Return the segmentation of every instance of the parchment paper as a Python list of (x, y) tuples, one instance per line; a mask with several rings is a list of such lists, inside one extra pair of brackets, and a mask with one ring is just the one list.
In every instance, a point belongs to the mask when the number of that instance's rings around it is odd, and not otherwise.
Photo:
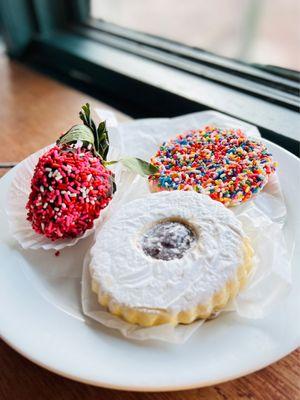
[[(286, 209), (280, 187), (279, 181), (275, 173), (270, 179), (263, 191), (255, 198), (242, 205), (235, 206), (231, 208), (243, 225), (244, 229), (250, 240), (255, 253), (254, 260), (254, 266), (247, 286), (226, 308), (223, 312), (235, 312), (243, 318), (263, 318), (272, 306), (288, 292), (291, 282), (290, 260), (293, 246), (291, 242), (288, 251), (285, 241), (283, 230), (286, 214)], [(206, 125), (213, 125), (226, 128), (234, 127), (243, 129), (248, 136), (260, 138), (258, 128), (212, 111), (191, 114), (171, 119), (160, 119), (138, 120), (120, 125), (110, 130), (110, 136), (113, 136), (119, 153), (142, 158), (148, 160), (154, 154), (161, 142), (180, 133), (190, 129), (198, 129)], [(141, 340), (153, 339), (176, 343), (184, 343), (197, 329), (201, 329), (202, 321), (197, 321), (189, 325), (179, 325), (175, 327), (169, 324), (148, 328), (143, 328), (126, 322), (108, 312), (98, 304), (96, 295), (91, 291), (89, 268), (89, 251), (85, 258), (82, 280), (82, 305), (84, 314), (108, 327), (118, 329), (126, 338)], [(126, 190), (113, 200), (110, 206), (103, 215), (98, 229), (105, 229), (105, 222), (124, 203), (149, 194), (147, 181), (140, 177), (135, 177), (122, 170), (122, 180)]]
[[(290, 273), (290, 261), (294, 243), (289, 242), (288, 250), (286, 245), (283, 230), (286, 214), (286, 209), (276, 173), (264, 189), (255, 199), (231, 209), (242, 222), (245, 231), (249, 237), (255, 252), (254, 267), (248, 285), (224, 311), (233, 311), (243, 318), (263, 318), (271, 307), (286, 294), (291, 284)], [(154, 154), (161, 142), (188, 129), (197, 129), (209, 124), (227, 128), (231, 127), (243, 129), (248, 136), (260, 137), (259, 131), (253, 126), (212, 111), (191, 114), (171, 119), (157, 119), (137, 120), (116, 126), (115, 116), (106, 110), (99, 110), (101, 118), (109, 121), (110, 150), (109, 159), (118, 159), (123, 155), (140, 157), (147, 160)], [(87, 231), (82, 237), (71, 240), (53, 242), (34, 232), (26, 218), (25, 206), (30, 189), (30, 181), (34, 167), (40, 155), (48, 149), (48, 147), (32, 155), (19, 164), (8, 196), (7, 207), (11, 232), (23, 248), (39, 249), (38, 248), (59, 250), (67, 246), (75, 245), (78, 241), (93, 233), (95, 229)], [(153, 339), (176, 343), (184, 343), (197, 329), (201, 329), (202, 320), (189, 325), (180, 325), (175, 327), (169, 324), (148, 328), (142, 328), (125, 322), (109, 313), (99, 305), (95, 294), (91, 292), (90, 277), (88, 269), (89, 251), (85, 258), (82, 277), (82, 308), (85, 315), (106, 326), (119, 330), (125, 337), (140, 340)], [(130, 173), (117, 164), (115, 171), (118, 189), (113, 199), (97, 221), (96, 232), (100, 229), (105, 229), (105, 223), (122, 204), (149, 193), (147, 180)], [(49, 276), (53, 281), (57, 275), (58, 280), (71, 278), (69, 268), (63, 266), (51, 270), (51, 274), (45, 274), (45, 280)]]
[[(31, 181), (34, 171), (36, 165), (40, 156), (47, 152), (55, 144), (52, 144), (32, 154), (18, 164), (15, 168), (15, 175), (7, 196), (6, 211), (9, 221), (9, 228), (12, 235), (24, 249), (29, 249), (60, 250), (66, 247), (75, 245), (78, 241), (91, 235), (99, 223), (99, 218), (94, 221), (94, 228), (86, 230), (84, 234), (75, 238), (64, 239), (60, 239), (54, 242), (42, 235), (35, 232), (27, 218), (27, 213), (26, 206), (31, 189)], [(112, 140), (112, 144), (108, 155), (108, 159), (119, 159), (120, 157), (118, 146), (114, 144), (115, 136)], [(108, 120), (107, 126), (110, 127), (117, 123), (114, 114), (106, 110), (102, 112), (104, 118)], [(120, 184), (120, 179), (122, 174), (120, 165), (117, 164), (111, 167), (116, 176), (116, 185)]]

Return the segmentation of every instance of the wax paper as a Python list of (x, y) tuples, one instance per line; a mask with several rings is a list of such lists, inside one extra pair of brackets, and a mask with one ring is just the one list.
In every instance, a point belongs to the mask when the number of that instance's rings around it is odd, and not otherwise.
[[(290, 260), (293, 247), (293, 243), (289, 243), (289, 248), (287, 248), (283, 229), (286, 216), (286, 209), (278, 178), (274, 173), (264, 189), (253, 199), (244, 204), (230, 208), (241, 222), (254, 250), (253, 268), (247, 285), (239, 294), (222, 312), (235, 312), (242, 318), (252, 319), (263, 318), (275, 304), (281, 300), (287, 293), (291, 284)], [(113, 127), (109, 132), (114, 141), (118, 154), (139, 157), (148, 160), (156, 151), (160, 143), (178, 134), (190, 129), (198, 129), (207, 125), (213, 125), (226, 128), (240, 128), (250, 137), (256, 137), (259, 141), (260, 135), (258, 129), (253, 126), (213, 111), (206, 111), (173, 118), (137, 120)], [(98, 304), (96, 294), (91, 291), (89, 268), (89, 250), (85, 258), (82, 279), (82, 305), (84, 314), (89, 317), (108, 327), (119, 330), (126, 338), (140, 340), (152, 339), (175, 343), (184, 343), (196, 330), (200, 329), (204, 321), (197, 321), (188, 325), (179, 325), (175, 326), (168, 324), (147, 328), (128, 323), (106, 311), (103, 307)], [(149, 189), (146, 180), (122, 170), (121, 184), (123, 182), (122, 189), (102, 216), (96, 234), (98, 229), (105, 229), (105, 223), (116, 210), (124, 203), (149, 194)]]
[[(32, 154), (18, 164), (15, 168), (15, 174), (7, 196), (6, 211), (9, 221), (10, 232), (24, 249), (29, 249), (60, 250), (66, 247), (75, 245), (78, 241), (91, 235), (99, 222), (99, 218), (94, 221), (94, 228), (86, 230), (84, 234), (75, 238), (60, 239), (55, 241), (52, 241), (43, 235), (37, 233), (33, 230), (29, 221), (27, 221), (27, 213), (26, 206), (31, 189), (31, 181), (34, 171), (36, 165), (40, 156), (47, 152), (55, 144), (52, 144)], [(118, 146), (114, 145), (115, 135), (112, 139), (110, 149), (108, 155), (108, 160), (119, 159), (120, 157), (118, 150)], [(101, 119), (105, 119), (108, 121), (107, 126), (112, 127), (116, 122), (115, 115), (104, 109)], [(111, 167), (116, 176), (116, 183), (118, 186), (121, 175), (121, 166), (118, 164)]]

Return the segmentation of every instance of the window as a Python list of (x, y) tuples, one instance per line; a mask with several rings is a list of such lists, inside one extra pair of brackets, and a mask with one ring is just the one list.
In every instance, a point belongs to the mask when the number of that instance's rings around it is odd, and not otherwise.
[[(266, 12), (264, 7), (281, 10), (282, 4), (287, 4), (286, 9), (293, 7), (294, 12), (285, 12), (294, 19), (298, 9), (294, 0), (217, 0), (208, 1), (201, 0), (171, 1), (177, 5), (170, 8), (171, 0), (91, 0), (12, 0), (8, 2), (0, 0), (0, 13), (6, 44), (10, 54), (31, 65), (79, 87), (135, 117), (150, 117), (173, 116), (204, 109), (214, 109), (257, 125), (265, 137), (299, 155), (299, 134), (300, 130), (299, 111), (299, 74), (296, 70), (297, 52), (281, 47), (291, 55), (290, 59), (280, 55), (281, 63), (274, 66), (270, 65), (277, 56), (276, 51), (266, 50), (262, 36), (258, 36), (257, 14), (261, 13), (261, 21)], [(297, 45), (297, 24), (286, 21), (284, 12), (280, 10), (282, 32), (272, 43), (285, 43), (285, 47)], [(195, 3), (199, 6), (206, 25), (201, 35), (197, 24), (182, 30), (188, 18), (196, 18)], [(209, 25), (207, 16), (215, 8), (225, 18), (215, 17)], [(241, 38), (236, 36), (231, 25), (244, 28)], [(290, 33), (282, 27), (290, 25)], [(272, 22), (269, 14), (267, 24)], [(226, 10), (220, 9), (226, 4)]]
[(246, 62), (272, 65), (295, 70), (300, 70), (300, 58), (299, 54), (300, 38), (299, 22), (300, 14), (300, 4), (298, 0), (228, 0), (224, 1), (216, 0), (205, 1), (193, 0), (180, 1), (168, 0), (92, 0), (90, 14), (92, 18), (106, 21), (141, 32), (163, 37), (194, 47), (203, 49), (222, 56), (241, 60)]

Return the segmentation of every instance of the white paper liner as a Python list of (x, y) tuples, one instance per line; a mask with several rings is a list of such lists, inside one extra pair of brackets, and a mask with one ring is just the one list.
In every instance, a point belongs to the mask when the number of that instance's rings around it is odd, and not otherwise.
[(118, 317), (113, 315), (98, 303), (96, 294), (91, 292), (91, 277), (89, 271), (90, 252), (88, 252), (84, 260), (82, 280), (82, 290), (81, 294), (82, 298), (82, 305), (84, 314), (103, 324), (107, 327), (119, 330), (127, 338), (140, 340), (155, 339), (172, 343), (184, 343), (204, 321), (198, 321), (192, 324), (186, 326), (182, 325), (178, 325), (175, 329), (171, 324), (167, 324), (144, 328), (124, 321)]
[[(60, 250), (66, 247), (75, 245), (80, 240), (86, 238), (92, 234), (99, 223), (99, 218), (95, 220), (93, 228), (86, 230), (84, 234), (75, 238), (61, 239), (54, 241), (42, 235), (35, 232), (27, 218), (26, 204), (31, 190), (31, 181), (35, 167), (40, 156), (50, 149), (55, 144), (52, 144), (32, 154), (21, 162), (15, 168), (15, 175), (7, 196), (6, 211), (8, 216), (10, 233), (19, 243), (25, 249), (29, 249)], [(110, 160), (120, 159), (120, 154), (117, 146), (112, 145), (109, 152), (108, 156)], [(121, 166), (118, 163), (110, 168), (116, 175), (116, 183), (118, 187), (121, 172)], [(113, 126), (117, 123), (113, 115), (105, 110), (104, 117), (110, 120), (107, 126)]]
[(212, 111), (204, 111), (173, 118), (144, 119), (127, 122), (111, 128), (110, 133), (111, 138), (118, 138), (118, 149), (122, 155), (137, 157), (147, 160), (155, 153), (162, 142), (174, 137), (177, 134), (193, 129), (200, 129), (207, 125), (213, 125), (222, 128), (230, 129), (228, 128), (242, 129), (248, 137), (254, 137), (259, 138), (260, 134), (258, 130), (255, 126), (249, 124), (227, 116), (218, 112)]
[[(78, 243), (79, 240), (86, 238), (92, 234), (99, 223), (99, 218), (95, 220), (93, 228), (88, 230), (82, 235), (78, 237), (53, 241), (42, 235), (38, 234), (33, 230), (29, 221), (27, 221), (27, 213), (26, 206), (31, 189), (30, 187), (34, 169), (40, 156), (50, 149), (55, 144), (52, 144), (32, 154), (18, 164), (15, 168), (15, 175), (8, 193), (5, 210), (9, 221), (9, 230), (12, 235), (24, 249), (30, 249), (35, 250), (39, 249), (50, 250), (61, 250), (66, 247), (72, 246)], [(110, 143), (110, 147), (108, 155), (108, 160), (116, 160), (120, 158), (120, 152), (121, 148), (119, 135), (109, 135)], [(94, 109), (102, 121), (106, 120), (107, 127), (111, 128), (117, 125), (117, 119), (112, 111), (104, 109)], [(121, 166), (118, 164), (109, 168), (115, 173), (117, 186), (119, 186), (121, 177)], [(134, 178), (127, 176), (124, 183), (129, 179)]]
[[(235, 311), (240, 317), (253, 319), (262, 318), (267, 314), (271, 306), (279, 302), (291, 286), (291, 272), (290, 268), (291, 252), (287, 251), (283, 230), (286, 214), (286, 209), (278, 178), (275, 173), (270, 179), (264, 190), (247, 203), (230, 208), (242, 223), (244, 230), (249, 237), (255, 253), (254, 264), (247, 286), (222, 312)], [(160, 119), (138, 120), (123, 124), (114, 128), (112, 134), (119, 139), (118, 144), (120, 153), (143, 158), (147, 160), (153, 155), (161, 143), (176, 134), (191, 129), (198, 129), (206, 125), (214, 125), (225, 128), (240, 128), (249, 136), (260, 138), (259, 130), (255, 127), (213, 111), (207, 111), (170, 119)], [(98, 303), (96, 294), (91, 291), (91, 280), (88, 267), (90, 256), (89, 251), (85, 258), (82, 279), (82, 305), (84, 314), (106, 326), (120, 331), (126, 338), (140, 340), (152, 339), (175, 343), (184, 343), (197, 330), (201, 327), (204, 321), (197, 321), (189, 325), (181, 325), (175, 326), (168, 324), (147, 328), (140, 327), (126, 322), (108, 312)], [(106, 215), (106, 219), (119, 208), (121, 204), (149, 194), (147, 182), (140, 177), (136, 177), (122, 198), (116, 199)], [(104, 220), (99, 229), (106, 229)], [(291, 242), (289, 248), (294, 247)], [(123, 172), (125, 178), (127, 172)]]
[[(261, 318), (265, 315), (269, 308), (276, 300), (280, 300), (282, 295), (286, 293), (291, 283), (290, 270), (290, 257), (288, 256), (281, 224), (273, 221), (262, 211), (258, 207), (254, 201), (250, 201), (245, 208), (235, 212), (238, 218), (242, 222), (245, 233), (249, 237), (255, 253), (253, 269), (247, 287), (239, 294), (237, 298), (228, 305), (224, 311), (236, 311), (239, 316), (246, 318)], [(91, 282), (89, 270), (90, 251), (85, 258), (82, 280), (82, 305), (84, 314), (108, 327), (118, 329), (126, 338), (142, 340), (151, 339), (166, 341), (173, 343), (183, 343), (202, 325), (203, 321), (197, 321), (189, 325), (179, 325), (175, 327), (169, 324), (148, 328), (144, 328), (126, 322), (108, 312), (97, 301), (97, 296), (91, 290)], [(124, 197), (115, 202), (108, 215), (106, 213), (106, 220), (120, 205), (139, 197), (149, 194), (147, 186), (142, 178), (136, 177), (131, 186)], [(106, 229), (104, 220), (99, 229)], [(272, 198), (271, 205), (275, 201), (270, 193)], [(277, 192), (275, 190), (274, 198)]]
[[(283, 233), (286, 210), (278, 179), (275, 173), (260, 194), (247, 203), (231, 208), (242, 222), (246, 232), (249, 236), (255, 251), (255, 267), (246, 289), (241, 292), (235, 301), (228, 305), (225, 311), (236, 311), (239, 316), (246, 318), (263, 318), (271, 306), (283, 297), (290, 285), (290, 267), (291, 251), (287, 251)], [(138, 120), (110, 128), (109, 133), (111, 145), (109, 159), (119, 158), (123, 154), (149, 159), (155, 152), (160, 143), (178, 133), (191, 129), (197, 129), (208, 124), (226, 128), (241, 128), (250, 136), (260, 137), (258, 128), (213, 111), (206, 111), (173, 118)], [(104, 325), (119, 330), (126, 338), (141, 340), (151, 339), (165, 341), (172, 343), (184, 343), (202, 325), (202, 320), (189, 325), (180, 325), (176, 327), (169, 324), (148, 328), (142, 328), (125, 322), (109, 313), (98, 304), (96, 296), (90, 289), (90, 278), (87, 267), (89, 254), (86, 254), (82, 278), (82, 306), (84, 314)], [(48, 147), (29, 157), (16, 167), (16, 175), (20, 180), (14, 178), (13, 187), (8, 198), (7, 210), (12, 234), (24, 248), (38, 248), (59, 250), (66, 246), (72, 246), (81, 239), (93, 233), (94, 229), (86, 232), (84, 236), (63, 243), (49, 241), (41, 235), (35, 234), (26, 218), (25, 206), (29, 193), (32, 171), (39, 157)], [(147, 181), (124, 170), (118, 165), (117, 177), (118, 189), (108, 207), (103, 211), (97, 222), (99, 229), (103, 228), (107, 219), (122, 204), (149, 193)], [(60, 268), (51, 269), (51, 279), (70, 279), (70, 271), (61, 264)], [(100, 117), (112, 119), (111, 125), (115, 125), (114, 115), (99, 110)], [(289, 249), (293, 249), (293, 243), (288, 242)], [(28, 190), (24, 192), (24, 181)]]

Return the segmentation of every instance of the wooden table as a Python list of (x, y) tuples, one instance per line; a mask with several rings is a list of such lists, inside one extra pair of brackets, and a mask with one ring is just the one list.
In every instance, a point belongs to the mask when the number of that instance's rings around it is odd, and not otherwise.
[[(260, 371), (240, 379), (211, 387), (196, 390), (167, 393), (145, 393), (123, 392), (97, 388), (66, 379), (40, 368), (18, 354), (1, 341), (0, 346), (0, 400), (69, 400), (73, 399), (84, 400), (120, 399), (127, 400), (147, 399), (152, 400), (180, 400), (211, 399), (215, 400), (234, 399), (252, 399), (271, 400), (282, 399), (293, 400), (300, 399), (300, 349), (294, 352), (280, 361)], [(72, 124), (77, 123), (77, 114), (82, 104), (89, 100), (94, 106), (102, 106), (109, 107), (79, 92), (32, 71), (16, 62), (11, 62), (3, 54), (0, 58), (0, 73), (1, 77), (0, 96), (0, 117), (1, 121), (0, 138), (0, 161), (19, 161), (32, 152), (54, 141), (60, 133), (66, 131)], [(129, 118), (115, 110), (120, 121)]]

